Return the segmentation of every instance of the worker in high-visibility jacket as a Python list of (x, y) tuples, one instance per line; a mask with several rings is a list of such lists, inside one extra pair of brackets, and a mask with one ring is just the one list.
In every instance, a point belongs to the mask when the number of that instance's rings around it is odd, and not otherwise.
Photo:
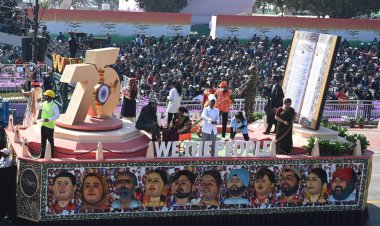
[(54, 130), (56, 122), (56, 121), (60, 116), (59, 108), (58, 107), (54, 102), (53, 100), (55, 96), (55, 92), (51, 90), (47, 90), (43, 93), (45, 100), (42, 104), (41, 123), (41, 153), (40, 158), (44, 158), (45, 156), (46, 144), (46, 140), (48, 140), (51, 145), (51, 149), (52, 157), (54, 156)]

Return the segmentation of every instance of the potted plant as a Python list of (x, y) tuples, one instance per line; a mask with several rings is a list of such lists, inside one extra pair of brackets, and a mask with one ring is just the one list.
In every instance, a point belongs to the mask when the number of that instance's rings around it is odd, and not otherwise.
[[(342, 143), (338, 141), (322, 140), (320, 140), (319, 143), (320, 152), (320, 156), (338, 156), (351, 155), (353, 151), (353, 146), (349, 143)], [(315, 142), (315, 137), (309, 137), (307, 141), (308, 143), (304, 147), (310, 156)]]
[(363, 117), (359, 117), (358, 119), (357, 117), (356, 123), (358, 124), (359, 128), (364, 128), (364, 118)]
[(252, 112), (251, 118), (251, 122), (254, 122), (258, 120), (263, 118), (264, 114), (258, 112), (254, 112), (253, 114)]
[[(347, 124), (351, 127), (349, 128), (354, 128), (356, 124), (356, 119), (353, 117), (346, 116), (342, 116), (341, 119), (344, 121), (344, 125), (348, 125)], [(327, 124), (329, 124), (328, 122)], [(327, 127), (326, 125), (325, 127)]]
[(350, 118), (349, 120), (349, 124), (350, 128), (354, 128), (356, 123), (356, 120), (354, 118)]
[(329, 125), (329, 117), (325, 115), (323, 115), (321, 119), (321, 126), (327, 127), (326, 126), (328, 123)]
[(360, 140), (362, 153), (364, 153), (366, 149), (369, 145), (370, 143), (367, 139), (363, 134), (358, 134), (352, 133), (354, 134), (347, 134), (345, 137), (345, 139), (353, 144), (355, 144), (358, 139)]

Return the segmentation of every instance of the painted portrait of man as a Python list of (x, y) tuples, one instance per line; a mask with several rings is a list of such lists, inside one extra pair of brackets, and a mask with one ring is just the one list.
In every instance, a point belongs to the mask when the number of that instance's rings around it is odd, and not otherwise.
[(289, 167), (285, 167), (280, 176), (280, 180), (279, 181), (281, 189), (281, 194), (278, 198), (275, 205), (276, 206), (288, 207), (293, 206), (300, 206), (302, 205), (302, 201), (297, 195), (298, 190), (300, 185), (301, 175), (299, 171), (295, 168)]
[(245, 192), (246, 192), (249, 182), (249, 175), (247, 170), (243, 168), (239, 169), (234, 169), (228, 174), (227, 179), (227, 187), (230, 194), (230, 197), (224, 200), (224, 204), (227, 205), (248, 205), (250, 201), (246, 198), (242, 197)]
[(59, 174), (54, 177), (53, 182), (52, 190), (53, 190), (55, 202), (53, 204), (52, 208), (50, 208), (53, 212), (57, 214), (74, 212), (76, 210), (77, 206), (73, 201), (74, 195), (76, 188), (76, 179), (74, 175), (72, 173), (68, 172), (60, 172)]
[(171, 206), (185, 206), (190, 205), (192, 193), (195, 189), (195, 184), (194, 186), (195, 178), (195, 174), (187, 170), (180, 170), (174, 174), (174, 176), (172, 180), (172, 193), (173, 195), (171, 201)]
[(115, 189), (117, 197), (117, 199), (116, 200), (112, 202), (111, 207), (115, 209), (133, 209), (137, 208), (141, 206), (140, 202), (134, 199), (134, 195), (135, 189), (138, 184), (137, 183), (137, 178), (133, 173), (129, 172), (122, 172), (124, 173), (119, 173), (116, 178), (116, 184)]
[(354, 191), (355, 189), (356, 179), (356, 175), (355, 171), (351, 168), (343, 168), (337, 170), (333, 174), (331, 186), (331, 190), (332, 190), (331, 194), (328, 200), (331, 202), (335, 203), (342, 202), (351, 202), (355, 201), (356, 195)]

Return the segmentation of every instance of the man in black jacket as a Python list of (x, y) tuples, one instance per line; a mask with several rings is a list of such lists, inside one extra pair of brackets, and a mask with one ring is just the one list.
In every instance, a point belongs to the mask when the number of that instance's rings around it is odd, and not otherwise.
[(283, 105), (283, 101), (284, 95), (282, 88), (279, 82), (280, 82), (280, 78), (277, 76), (273, 76), (270, 81), (271, 81), (272, 85), (269, 87), (264, 87), (269, 94), (270, 94), (266, 108), (267, 120), (268, 126), (265, 131), (264, 134), (269, 134), (273, 124), (274, 124), (276, 129), (276, 124), (275, 115), (276, 109), (282, 106)]
[(70, 58), (75, 58), (76, 56), (77, 48), (77, 46), (78, 48), (77, 43), (74, 33), (70, 33), (70, 38), (68, 42), (69, 46), (70, 56)]
[(144, 106), (141, 110), (140, 114), (137, 120), (135, 127), (140, 130), (144, 130), (150, 132), (152, 135), (152, 141), (159, 141), (160, 134), (159, 133), (159, 128), (157, 118), (157, 107), (158, 101), (156, 98), (152, 98), (151, 100), (150, 98), (148, 105)]

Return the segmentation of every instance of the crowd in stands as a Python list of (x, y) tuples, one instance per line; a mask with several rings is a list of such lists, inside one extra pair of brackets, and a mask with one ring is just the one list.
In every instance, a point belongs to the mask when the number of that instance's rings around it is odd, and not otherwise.
[(271, 41), (267, 38), (263, 39), (256, 37), (251, 41), (246, 43), (240, 43), (237, 38), (219, 39), (213, 39), (210, 37), (189, 35), (185, 37), (179, 35), (167, 41), (165, 37), (162, 36), (158, 38), (151, 36), (138, 35), (135, 40), (125, 45), (121, 46), (120, 56), (113, 67), (120, 76), (135, 77), (141, 82), (141, 88), (146, 95), (152, 92), (157, 93), (161, 100), (165, 99), (170, 89), (169, 85), (172, 81), (181, 80), (184, 90), (182, 99), (191, 99), (203, 93), (202, 89), (208, 84), (217, 84), (225, 80), (229, 82), (229, 86), (233, 90), (239, 87), (245, 82), (248, 77), (248, 68), (252, 65), (259, 67), (260, 75), (260, 81), (265, 82), (273, 75), (282, 75), (285, 68), (287, 54), (288, 50), (281, 45), (282, 39), (277, 37)]
[[(236, 38), (223, 39), (200, 36), (189, 35), (185, 37), (179, 35), (167, 41), (164, 36), (157, 38), (153, 36), (137, 35), (136, 39), (125, 45), (120, 45), (121, 51), (116, 63), (113, 67), (122, 79), (123, 75), (136, 78), (141, 82), (142, 92), (147, 95), (152, 92), (156, 94), (159, 99), (164, 101), (169, 91), (171, 81), (178, 80), (182, 81), (183, 87), (183, 100), (191, 100), (202, 94), (206, 85), (218, 84), (222, 81), (228, 81), (230, 89), (235, 90), (245, 83), (248, 77), (248, 68), (252, 65), (257, 66), (261, 84), (268, 83), (271, 76), (278, 76), (282, 78), (284, 74), (290, 48), (289, 46), (284, 46), (281, 37), (276, 37), (271, 40), (255, 36), (249, 42), (241, 42)], [(343, 40), (337, 54), (334, 70), (334, 78), (331, 83), (328, 98), (336, 100), (340, 99), (338, 89), (345, 94), (345, 99), (362, 99), (367, 90), (371, 91), (374, 99), (379, 99), (380, 69), (380, 42), (375, 38), (373, 42), (362, 44), (357, 47), (352, 47), (348, 41)]]
[[(191, 100), (201, 95), (206, 86), (218, 84), (222, 81), (228, 81), (230, 89), (235, 90), (245, 83), (248, 77), (248, 68), (252, 65), (257, 66), (261, 84), (267, 83), (272, 76), (283, 77), (290, 48), (282, 43), (281, 37), (276, 37), (271, 40), (255, 36), (249, 42), (241, 42), (236, 38), (221, 39), (202, 36), (189, 35), (185, 37), (179, 35), (172, 38), (137, 35), (136, 39), (126, 44), (118, 45), (121, 50), (117, 61), (113, 67), (123, 80), (123, 75), (131, 78), (135, 78), (140, 81), (142, 93), (147, 96), (151, 93), (155, 93), (159, 100), (164, 101), (169, 93), (170, 88), (169, 84), (173, 81), (180, 80), (183, 86), (183, 100)], [(356, 47), (352, 47), (348, 41), (343, 40), (337, 54), (333, 76), (330, 86), (328, 98), (334, 100), (343, 99), (362, 99), (369, 89), (372, 93), (373, 99), (380, 99), (380, 50), (380, 42), (374, 38), (373, 42), (363, 43)], [(16, 63), (20, 59), (21, 53), (20, 48), (4, 45), (0, 45), (0, 64)]]
[[(17, 7), (17, 3), (13, 0), (0, 0), (0, 32), (18, 35), (25, 35), (27, 27), (27, 23), (26, 18), (27, 18), (27, 14), (25, 10)], [(19, 47), (3, 44), (0, 39), (0, 64), (22, 64), (22, 57), (21, 46)]]
[(0, 43), (0, 64), (22, 64), (22, 52), (21, 47), (19, 47), (3, 44)]
[[(228, 81), (230, 89), (235, 90), (245, 83), (248, 77), (248, 68), (253, 65), (257, 66), (261, 84), (268, 83), (272, 76), (283, 77), (290, 49), (289, 45), (285, 46), (281, 38), (277, 36), (272, 39), (255, 35), (249, 42), (241, 42), (236, 37), (224, 39), (194, 35), (182, 36), (178, 35), (174, 38), (137, 35), (135, 39), (129, 43), (117, 45), (121, 49), (119, 57), (113, 67), (123, 80), (123, 75), (135, 78), (140, 81), (142, 93), (147, 96), (151, 93), (155, 93), (160, 100), (165, 100), (169, 92), (171, 82), (180, 80), (183, 87), (183, 100), (191, 100), (201, 95), (205, 87), (218, 84), (222, 81)], [(380, 99), (380, 60), (380, 42), (375, 38), (373, 42), (363, 43), (356, 47), (352, 46), (348, 41), (343, 40), (337, 54), (333, 75), (333, 79), (330, 86), (329, 99), (362, 99), (369, 89), (374, 99)], [(24, 27), (19, 25), (25, 13), (24, 10), (17, 8), (14, 0), (0, 0), (1, 26), (1, 31), (15, 34), (26, 31), (18, 31)], [(20, 62), (21, 53), (19, 48), (1, 45), (0, 64)], [(83, 55), (88, 48), (95, 48), (92, 33), (88, 36), (83, 34), (74, 42), (85, 44), (85, 48), (81, 48), (75, 51), (74, 55)], [(107, 34), (103, 45), (111, 45), (111, 36)], [(72, 39), (67, 40), (61, 33), (57, 38), (62, 44)]]
[(6, 33), (18, 35), (22, 35), (26, 34), (27, 24), (27, 14), (25, 10), (20, 8), (16, 8), (17, 4), (14, 0), (1, 0), (0, 3), (0, 31)]
[(331, 82), (331, 92), (329, 96), (332, 99), (338, 99), (342, 100), (349, 99), (356, 99), (363, 100), (368, 90), (370, 90), (374, 99), (380, 99), (379, 93), (380, 77), (380, 63), (379, 59), (380, 55), (380, 42), (375, 38), (372, 42), (366, 43), (362, 43), (357, 47), (351, 47), (349, 41), (343, 40), (342, 42), (337, 55), (334, 70), (334, 76)]

